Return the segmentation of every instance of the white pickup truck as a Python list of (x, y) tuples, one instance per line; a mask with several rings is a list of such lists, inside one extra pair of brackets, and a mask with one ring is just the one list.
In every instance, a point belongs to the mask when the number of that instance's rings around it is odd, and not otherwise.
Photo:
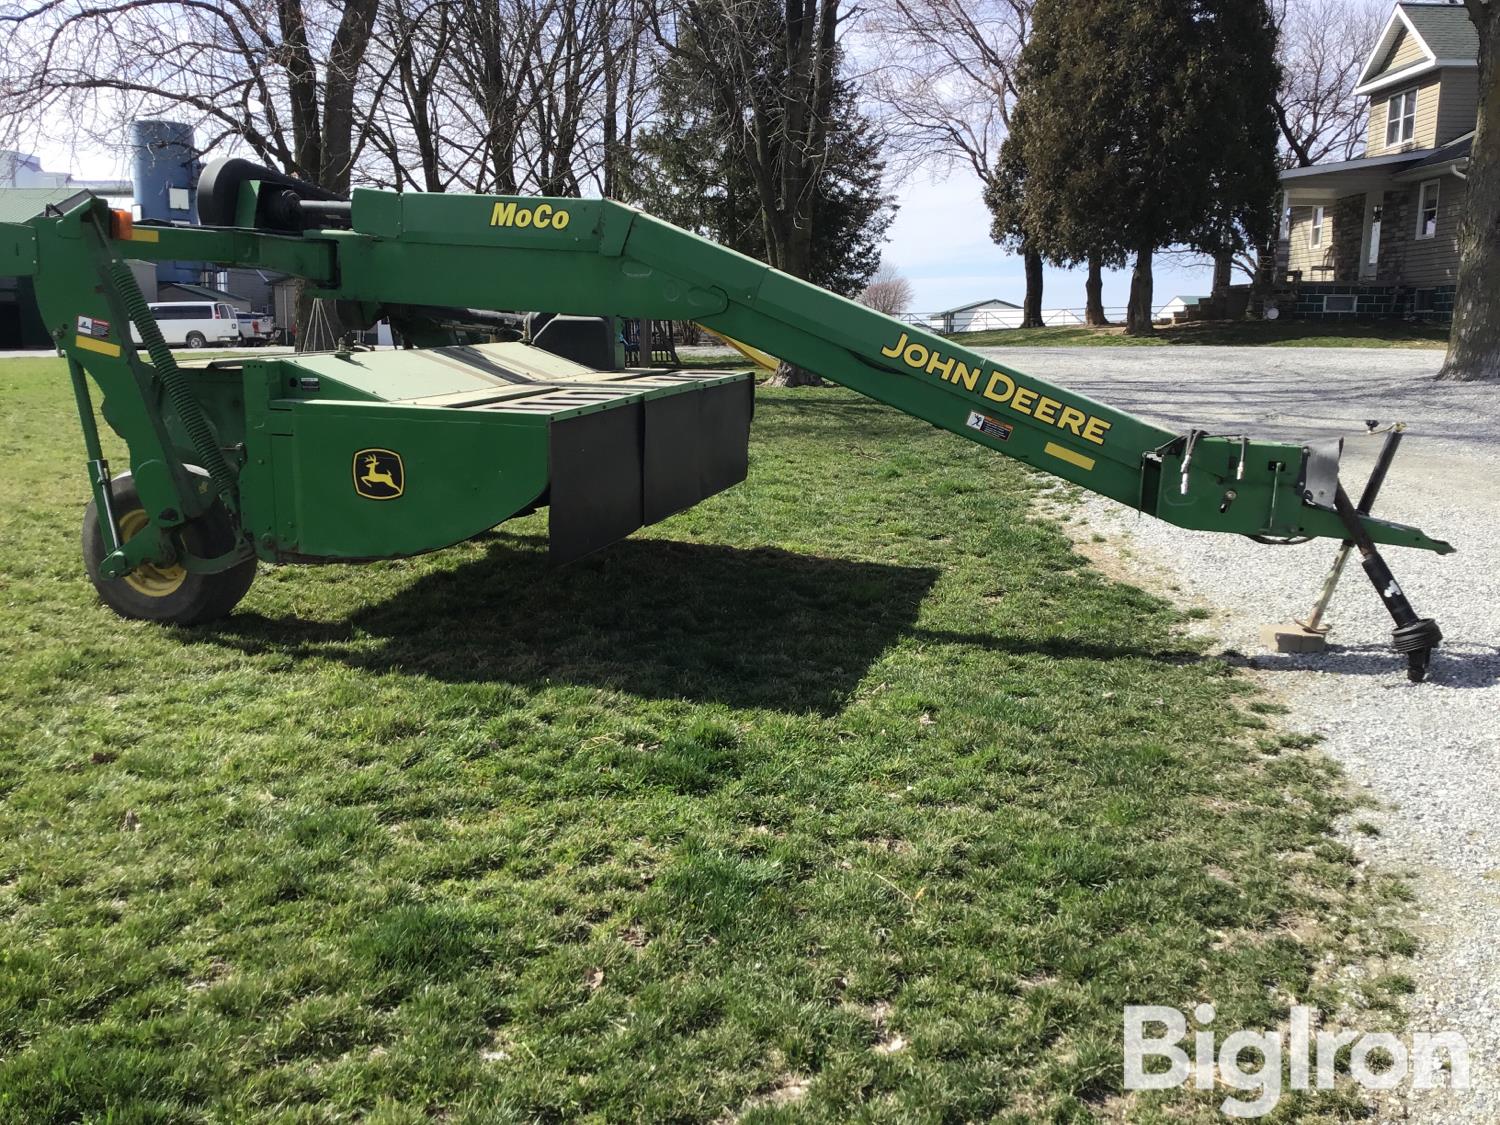
[(273, 316), (269, 313), (242, 312), (238, 313), (240, 335), (245, 345), (258, 346), (270, 343), (276, 338), (277, 327)]

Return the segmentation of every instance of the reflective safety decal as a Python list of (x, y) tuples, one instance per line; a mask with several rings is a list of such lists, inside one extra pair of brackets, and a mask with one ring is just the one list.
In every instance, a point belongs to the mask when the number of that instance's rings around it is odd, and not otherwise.
[(402, 459), (398, 453), (386, 449), (368, 448), (355, 452), (353, 460), (354, 489), (360, 496), (374, 500), (394, 500), (404, 493), (404, 467)]
[(1044, 452), (1052, 456), (1086, 470), (1092, 470), (1096, 463), (1095, 459), (1087, 456), (1053, 442), (1047, 442), (1044, 447)]
[(79, 335), (75, 337), (75, 346), (81, 349), (112, 357), (118, 357), (121, 353), (121, 346), (106, 340), (95, 339), (87, 336)]

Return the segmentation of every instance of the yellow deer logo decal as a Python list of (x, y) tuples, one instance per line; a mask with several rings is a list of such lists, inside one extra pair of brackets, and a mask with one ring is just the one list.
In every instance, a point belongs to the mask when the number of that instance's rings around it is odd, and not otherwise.
[(393, 451), (382, 449), (364, 449), (355, 453), (353, 470), (355, 491), (361, 496), (373, 500), (391, 500), (400, 497), (404, 490), (404, 468), (401, 456)]

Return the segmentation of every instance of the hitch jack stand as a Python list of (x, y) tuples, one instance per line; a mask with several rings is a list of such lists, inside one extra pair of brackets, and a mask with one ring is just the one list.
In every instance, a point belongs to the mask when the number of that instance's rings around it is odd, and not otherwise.
[(1362, 566), (1398, 627), (1393, 631), (1393, 646), (1397, 652), (1408, 656), (1408, 680), (1421, 683), (1426, 677), (1432, 650), (1442, 641), (1442, 634), (1435, 619), (1418, 617), (1363, 525), (1360, 515), (1340, 485), (1335, 494), (1335, 510), (1349, 532), (1349, 537), (1362, 556)]
[(1352, 506), (1340, 485), (1335, 494), (1335, 510), (1351, 536), (1343, 541), (1319, 597), (1308, 617), (1286, 625), (1268, 626), (1262, 631), (1266, 643), (1284, 652), (1322, 652), (1329, 628), (1321, 622), (1345, 569), (1351, 551), (1358, 546), (1366, 572), (1397, 624), (1393, 639), (1395, 650), (1408, 656), (1408, 679), (1419, 683), (1425, 678), (1432, 650), (1443, 638), (1435, 620), (1418, 618), (1358, 518), (1371, 512), (1403, 437), (1405, 426), (1398, 422), (1388, 430), (1357, 507)]
[[(1324, 637), (1331, 629), (1321, 623), (1341, 579), (1354, 544), (1347, 538), (1342, 543), (1319, 597), (1307, 619), (1296, 619), (1296, 624), (1308, 634), (1318, 638)], [(1382, 446), (1363, 491), (1356, 510), (1362, 515), (1370, 514), (1404, 435), (1405, 423), (1397, 422), (1388, 429)], [(1379, 423), (1373, 421), (1367, 423), (1372, 432)]]

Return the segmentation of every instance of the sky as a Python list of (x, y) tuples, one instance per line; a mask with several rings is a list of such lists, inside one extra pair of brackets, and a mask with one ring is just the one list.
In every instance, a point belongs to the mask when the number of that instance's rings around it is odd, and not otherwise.
[[(897, 269), (913, 285), (913, 311), (924, 315), (995, 297), (1020, 306), (1026, 291), (1022, 258), (1001, 249), (989, 238), (990, 214), (982, 202), (979, 179), (955, 167), (951, 175), (934, 182), (920, 176), (897, 188), (899, 209), (883, 251), (883, 262)], [(1211, 264), (1199, 267), (1158, 260), (1154, 267), (1154, 303), (1158, 308), (1176, 295), (1205, 296), (1211, 288)], [(1083, 309), (1087, 269), (1064, 270), (1047, 266), (1044, 272), (1044, 309)], [(1103, 301), (1108, 311), (1118, 308), (1121, 318), (1129, 296), (1130, 270), (1112, 270), (1104, 273)]]

